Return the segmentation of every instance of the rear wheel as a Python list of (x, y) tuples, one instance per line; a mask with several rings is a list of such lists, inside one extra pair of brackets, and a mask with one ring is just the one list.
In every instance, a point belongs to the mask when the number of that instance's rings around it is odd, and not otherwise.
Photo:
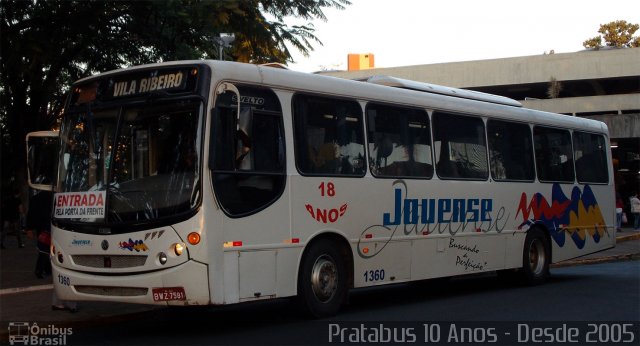
[(524, 282), (527, 284), (534, 285), (544, 283), (547, 279), (549, 275), (549, 270), (550, 258), (551, 256), (549, 243), (542, 230), (535, 228), (529, 231), (525, 239), (525, 244), (523, 252), (523, 266), (522, 271)]
[(314, 317), (324, 317), (336, 314), (345, 300), (347, 289), (347, 282), (345, 266), (345, 262), (335, 244), (328, 240), (324, 239), (312, 244), (302, 261), (298, 281), (298, 297), (302, 302), (307, 311)]

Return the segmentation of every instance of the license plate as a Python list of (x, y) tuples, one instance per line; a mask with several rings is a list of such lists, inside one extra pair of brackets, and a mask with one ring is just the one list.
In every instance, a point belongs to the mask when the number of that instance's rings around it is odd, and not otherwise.
[(154, 301), (160, 301), (181, 300), (186, 300), (186, 296), (185, 291), (183, 287), (168, 287), (164, 288), (153, 288), (152, 291)]

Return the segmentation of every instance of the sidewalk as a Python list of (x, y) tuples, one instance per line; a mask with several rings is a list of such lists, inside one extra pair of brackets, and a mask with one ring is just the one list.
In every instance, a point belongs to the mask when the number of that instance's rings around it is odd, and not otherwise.
[(6, 344), (7, 328), (9, 322), (43, 322), (39, 325), (53, 324), (59, 327), (65, 325), (85, 325), (108, 319), (144, 312), (160, 308), (156, 306), (122, 303), (100, 302), (78, 302), (78, 312), (56, 311), (51, 310), (53, 291), (52, 276), (39, 279), (34, 274), (37, 256), (35, 240), (29, 239), (23, 234), (24, 248), (19, 248), (16, 237), (10, 234), (5, 241), (5, 249), (0, 249), (0, 345)]
[[(34, 276), (34, 271), (37, 254), (34, 241), (27, 239), (24, 248), (18, 248), (16, 237), (7, 237), (6, 249), (0, 250), (0, 322), (0, 341), (6, 337), (7, 333), (6, 327), (8, 322), (45, 322), (60, 325), (82, 325), (111, 318), (115, 319), (127, 315), (140, 313), (160, 308), (153, 306), (119, 303), (93, 302), (78, 302), (78, 313), (71, 313), (67, 311), (51, 311), (51, 303), (53, 291), (52, 278), (38, 279)], [(598, 263), (622, 260), (640, 259), (640, 232), (636, 232), (629, 228), (617, 234), (617, 244), (615, 248), (580, 258), (553, 265), (553, 267)]]

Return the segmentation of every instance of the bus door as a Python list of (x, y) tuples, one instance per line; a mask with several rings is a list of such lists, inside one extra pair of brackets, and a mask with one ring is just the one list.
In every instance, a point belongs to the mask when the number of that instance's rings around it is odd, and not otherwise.
[(291, 271), (296, 262), (291, 241), (289, 195), (285, 189), (286, 181), (285, 139), (281, 103), (273, 90), (261, 86), (242, 84), (223, 83), (217, 88), (215, 108), (212, 113), (209, 166), (212, 172), (212, 182), (217, 203), (224, 214), (222, 223), (215, 223), (223, 226), (223, 241), (225, 248), (225, 290), (228, 301), (240, 301), (280, 295), (286, 292), (276, 292), (276, 278), (291, 278)]
[(29, 133), (26, 137), (27, 163), (27, 173), (28, 183), (31, 188), (35, 190), (53, 191), (55, 186), (59, 149), (59, 131), (38, 131)]

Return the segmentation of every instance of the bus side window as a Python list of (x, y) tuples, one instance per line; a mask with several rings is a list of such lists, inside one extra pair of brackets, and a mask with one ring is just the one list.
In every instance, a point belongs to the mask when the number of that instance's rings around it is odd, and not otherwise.
[(432, 178), (433, 171), (429, 119), (427, 113), (423, 110), (397, 107), (370, 103), (366, 108), (368, 132), (369, 162), (372, 174), (379, 177), (405, 177)]
[(573, 157), (571, 145), (571, 136), (569, 131), (558, 129), (539, 126), (534, 126), (534, 142), (535, 154), (538, 176), (539, 181), (556, 182), (565, 182), (569, 183), (574, 181), (574, 174)]
[(606, 154), (607, 146), (604, 136), (600, 135), (574, 131), (573, 135), (574, 153), (577, 181), (583, 183), (609, 183), (608, 170)]
[(222, 208), (229, 216), (238, 217), (257, 212), (272, 204), (281, 195), (285, 185), (285, 162), (284, 131), (281, 108), (279, 100), (273, 91), (265, 88), (237, 85), (238, 89), (246, 102), (241, 103), (240, 117), (236, 118), (237, 96), (228, 93), (218, 96), (213, 114), (210, 166), (213, 172), (212, 176), (215, 194)]
[(487, 125), (491, 172), (493, 179), (497, 181), (533, 181), (535, 177), (535, 173), (531, 132), (529, 125), (518, 123), (494, 120), (488, 120)]
[(360, 106), (357, 102), (351, 100), (335, 99), (325, 97), (298, 94), (293, 97), (296, 164), (301, 174), (339, 176), (363, 176), (365, 172), (364, 159), (364, 142), (362, 114)]
[(441, 112), (435, 112), (433, 116), (434, 141), (438, 146), (439, 152), (437, 156), (436, 171), (439, 177), (446, 179), (461, 179), (486, 180), (489, 175), (488, 170), (486, 142), (485, 137), (484, 124), (481, 118)]

